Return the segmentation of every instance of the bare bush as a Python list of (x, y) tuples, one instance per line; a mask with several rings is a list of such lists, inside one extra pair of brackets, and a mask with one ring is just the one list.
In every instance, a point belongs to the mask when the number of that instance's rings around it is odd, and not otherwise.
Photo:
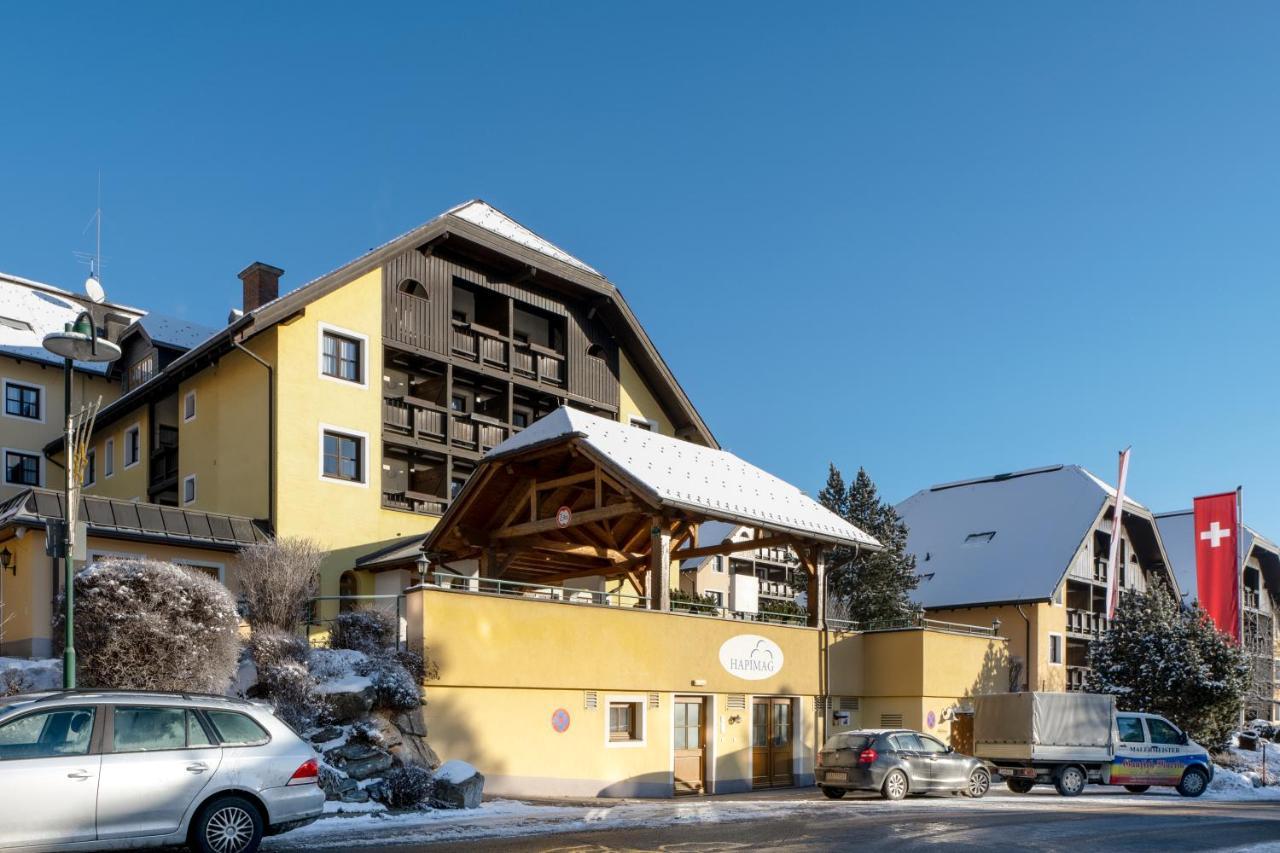
[[(115, 559), (98, 562), (74, 577), (78, 682), (85, 687), (225, 693), (237, 668), (240, 645), (235, 599), (226, 588), (206, 574), (174, 564), (150, 560)], [(55, 637), (61, 637), (64, 608), (60, 597), (55, 609)]]
[(318, 591), (318, 575), (325, 553), (315, 540), (299, 537), (286, 537), (246, 547), (239, 553), (239, 575), (242, 595), (246, 608), (246, 618), (252, 629), (270, 628), (293, 632), (306, 617), (307, 607)]
[(361, 652), (367, 655), (377, 655), (384, 654), (394, 645), (396, 634), (396, 626), (389, 615), (376, 610), (354, 610), (341, 614), (334, 620), (329, 641), (330, 647), (336, 649), (348, 649)]

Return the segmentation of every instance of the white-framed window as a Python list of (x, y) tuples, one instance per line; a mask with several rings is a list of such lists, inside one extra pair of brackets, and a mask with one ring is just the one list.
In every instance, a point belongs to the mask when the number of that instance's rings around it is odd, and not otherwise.
[(641, 695), (612, 695), (606, 697), (605, 744), (607, 748), (626, 748), (643, 747), (646, 742), (646, 716), (647, 704), (646, 697)]
[(140, 424), (134, 424), (124, 431), (123, 464), (125, 469), (132, 468), (141, 461)]
[(322, 323), (318, 325), (320, 330), (319, 353), (319, 370), (321, 378), (367, 388), (367, 372), (368, 341), (367, 336), (351, 331)]
[(103, 471), (105, 479), (113, 476), (115, 468), (115, 443), (114, 438), (109, 438), (105, 440), (104, 449)]
[(43, 457), (38, 453), (17, 449), (3, 448), (4, 480), (6, 484), (25, 487), (31, 486), (38, 487), (43, 484), (44, 476)]
[(86, 456), (86, 463), (84, 471), (82, 487), (88, 487), (92, 486), (96, 483), (97, 477), (97, 470), (96, 449), (88, 449)]
[(196, 417), (196, 390), (190, 390), (184, 395), (183, 402), (183, 421), (188, 422), (193, 421)]
[(185, 506), (195, 502), (197, 495), (197, 480), (196, 475), (192, 474), (185, 477), (182, 482), (182, 501)]
[(6, 378), (2, 381), (4, 385), (4, 403), (3, 414), (8, 417), (44, 423), (45, 419), (44, 403), (45, 399), (45, 386), (23, 381)]
[(658, 432), (658, 424), (656, 420), (636, 415), (632, 415), (629, 420), (631, 426), (650, 432)]
[(361, 486), (368, 486), (368, 437), (366, 433), (329, 425), (320, 424), (320, 448), (319, 471), (321, 479), (330, 482)]
[(1048, 635), (1049, 643), (1049, 657), (1048, 662), (1053, 665), (1061, 665), (1063, 662), (1063, 657), (1064, 649), (1063, 645), (1064, 639), (1062, 634), (1058, 633), (1051, 633)]

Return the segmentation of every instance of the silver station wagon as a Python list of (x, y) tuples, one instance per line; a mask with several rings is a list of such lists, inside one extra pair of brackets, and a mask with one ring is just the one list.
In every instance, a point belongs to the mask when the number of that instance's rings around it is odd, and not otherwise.
[(262, 838), (312, 821), (321, 814), (325, 797), (318, 784), (317, 753), (265, 707), (251, 702), (215, 696), (117, 691), (58, 691), (0, 698), (0, 849), (89, 850), (189, 844), (192, 849), (209, 853), (253, 853)]

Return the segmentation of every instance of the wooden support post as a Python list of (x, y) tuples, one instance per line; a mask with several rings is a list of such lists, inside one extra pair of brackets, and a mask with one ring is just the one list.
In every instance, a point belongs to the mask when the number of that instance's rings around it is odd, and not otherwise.
[(670, 606), (671, 532), (661, 517), (656, 516), (652, 518), (650, 563), (648, 573), (647, 582), (649, 597), (649, 609), (668, 613)]
[(820, 546), (814, 546), (807, 561), (808, 567), (808, 584), (807, 588), (808, 626), (824, 629), (826, 625), (826, 590), (824, 557)]

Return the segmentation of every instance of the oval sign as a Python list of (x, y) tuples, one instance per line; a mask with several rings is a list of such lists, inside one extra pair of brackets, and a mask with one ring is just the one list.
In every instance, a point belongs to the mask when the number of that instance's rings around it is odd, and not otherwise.
[(558, 708), (553, 713), (551, 717), (551, 722), (553, 730), (558, 733), (564, 733), (570, 727), (570, 716), (566, 709)]
[(719, 659), (723, 668), (733, 676), (746, 680), (763, 680), (778, 674), (782, 669), (784, 662), (783, 652), (777, 644), (765, 637), (747, 634), (733, 637), (723, 643), (719, 652)]
[(570, 507), (566, 506), (561, 506), (558, 510), (556, 516), (556, 520), (558, 528), (565, 528), (571, 525), (572, 517), (572, 511)]

